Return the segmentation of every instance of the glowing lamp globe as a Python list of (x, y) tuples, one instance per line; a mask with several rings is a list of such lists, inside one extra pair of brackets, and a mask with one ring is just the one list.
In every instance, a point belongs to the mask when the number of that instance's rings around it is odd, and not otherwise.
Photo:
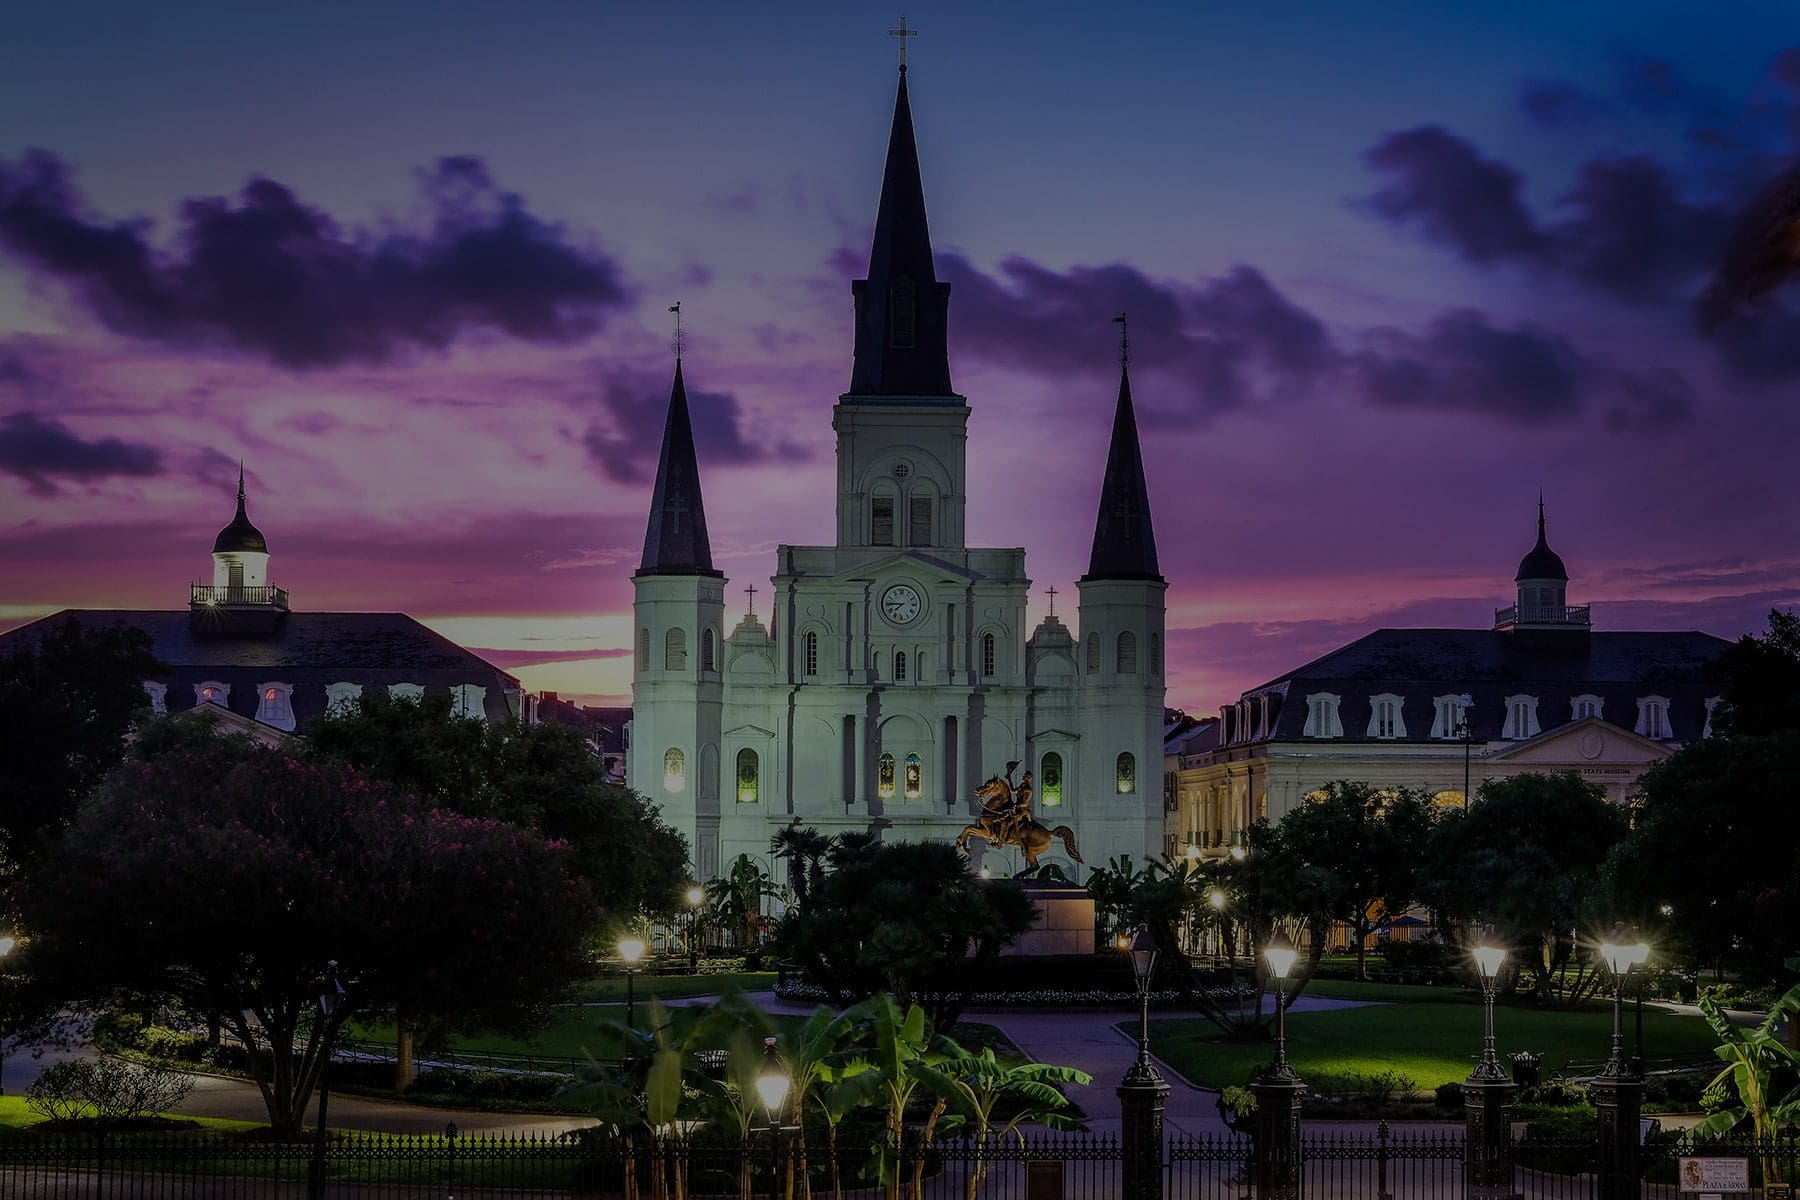
[(791, 1080), (776, 1050), (776, 1038), (767, 1036), (764, 1040), (765, 1050), (762, 1064), (755, 1081), (755, 1087), (772, 1123), (784, 1103), (791, 1084)]
[(620, 940), (618, 944), (618, 952), (621, 959), (628, 963), (636, 963), (642, 958), (646, 950), (646, 944), (642, 939), (635, 937), (627, 937)]
[(1471, 952), (1482, 978), (1491, 981), (1496, 977), (1507, 955), (1505, 948), (1495, 944), (1491, 925), (1481, 931)]
[(1264, 956), (1276, 978), (1286, 980), (1297, 957), (1297, 952), (1283, 931), (1278, 929), (1263, 950)]

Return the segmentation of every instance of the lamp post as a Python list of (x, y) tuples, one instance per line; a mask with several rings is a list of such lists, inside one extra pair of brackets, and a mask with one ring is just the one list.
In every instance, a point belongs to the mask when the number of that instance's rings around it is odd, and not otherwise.
[(1481, 1060), (1464, 1082), (1465, 1118), (1465, 1189), (1470, 1200), (1498, 1200), (1513, 1196), (1510, 1118), (1514, 1086), (1497, 1058), (1494, 1031), (1494, 986), (1508, 951), (1496, 942), (1491, 924), (1479, 933), (1471, 952), (1483, 990), (1484, 1034)]
[(1464, 751), (1464, 763), (1462, 799), (1462, 810), (1466, 816), (1469, 809), (1469, 792), (1471, 784), (1471, 754), (1473, 739), (1472, 728), (1469, 719), (1467, 705), (1459, 705), (1459, 722), (1455, 731), (1456, 737), (1461, 741)]
[(1630, 970), (1648, 959), (1649, 947), (1634, 935), (1628, 935), (1622, 925), (1616, 925), (1598, 948), (1599, 955), (1613, 975), (1613, 1030), (1611, 1055), (1591, 1087), (1600, 1126), (1599, 1200), (1637, 1200), (1641, 1195), (1640, 1145), (1639, 1125), (1643, 1082), (1625, 1056), (1622, 1020), (1623, 987)]
[(1285, 983), (1298, 954), (1283, 930), (1277, 927), (1261, 951), (1277, 988), (1276, 1047), (1274, 1060), (1250, 1086), (1258, 1101), (1255, 1130), (1256, 1180), (1258, 1200), (1295, 1200), (1299, 1196), (1301, 1176), (1299, 1105), (1308, 1088), (1287, 1061), (1285, 1029)]
[(779, 1196), (779, 1154), (780, 1115), (791, 1085), (791, 1078), (777, 1051), (777, 1039), (771, 1036), (764, 1039), (765, 1050), (761, 1067), (755, 1081), (755, 1087), (767, 1113), (770, 1133), (770, 1197), (774, 1200)]
[(1157, 1070), (1148, 1053), (1148, 997), (1159, 950), (1155, 938), (1147, 925), (1140, 924), (1131, 935), (1120, 934), (1116, 946), (1128, 956), (1140, 1003), (1137, 1057), (1115, 1090), (1120, 1102), (1122, 1150), (1122, 1200), (1160, 1200), (1163, 1194), (1162, 1157), (1163, 1113), (1170, 1087)]
[(698, 946), (697, 941), (697, 924), (699, 911), (705, 900), (705, 891), (698, 884), (689, 886), (685, 895), (689, 910), (689, 924), (688, 951), (690, 967), (690, 973), (697, 973)]
[[(4, 968), (4, 963), (16, 947), (18, 940), (13, 934), (0, 935), (0, 969)], [(3, 1077), (4, 1057), (4, 1041), (0, 1038), (0, 1095), (4, 1095)]]
[(336, 960), (327, 963), (328, 978), (324, 982), (317, 1000), (323, 1028), (319, 1082), (319, 1102), (314, 1146), (308, 1185), (308, 1200), (318, 1200), (323, 1195), (327, 1142), (329, 1086), (329, 1072), (332, 1055), (332, 1043), (336, 1028), (335, 1020), (345, 1001), (347, 993), (337, 974)]
[(627, 1025), (634, 1027), (635, 1002), (634, 985), (635, 975), (638, 970), (638, 964), (646, 950), (646, 944), (642, 939), (635, 936), (626, 936), (620, 940), (617, 947), (619, 956), (625, 964), (627, 983)]

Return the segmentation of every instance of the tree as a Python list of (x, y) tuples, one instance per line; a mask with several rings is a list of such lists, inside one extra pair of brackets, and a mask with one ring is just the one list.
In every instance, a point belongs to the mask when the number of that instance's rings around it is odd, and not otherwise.
[(28, 864), (42, 855), (73, 816), (78, 803), (120, 762), (135, 717), (150, 706), (143, 684), (167, 669), (153, 654), (148, 634), (123, 624), (90, 629), (71, 617), (36, 636), (18, 636), (0, 660), (0, 728), (6, 731), (7, 751), (0, 755), (0, 850), (12, 862)]
[(961, 853), (945, 843), (887, 843), (832, 870), (804, 910), (790, 910), (778, 925), (775, 940), (783, 956), (798, 964), (808, 979), (842, 1000), (856, 1001), (889, 991), (901, 1005), (922, 1004), (938, 1027), (947, 1027), (961, 1010), (971, 982), (1032, 925), (1036, 912), (1026, 894), (1010, 881), (984, 881), (973, 875)]
[(810, 893), (822, 879), (824, 859), (833, 846), (832, 838), (820, 831), (804, 827), (799, 817), (771, 836), (770, 849), (774, 857), (787, 859), (788, 866), (788, 889), (796, 904), (804, 905)]
[(1645, 930), (1656, 929), (1658, 949), (1686, 956), (1691, 963), (1729, 966), (1762, 982), (1781, 978), (1783, 957), (1795, 951), (1794, 930), (1800, 926), (1800, 829), (1789, 812), (1788, 798), (1800, 793), (1800, 732), (1709, 739), (1691, 744), (1646, 772), (1641, 779), (1633, 829), (1608, 860), (1606, 877), (1621, 914), (1634, 916)]
[[(277, 1133), (296, 1135), (333, 1035), (354, 1014), (390, 1007), (433, 1013), (454, 1027), (530, 1028), (580, 966), (588, 898), (565, 850), (515, 826), (432, 809), (339, 763), (303, 761), (288, 752), (221, 740), (165, 746), (165, 753), (125, 763), (26, 882), (26, 918), (33, 933), (23, 965), (48, 1002), (102, 1008), (122, 993), (150, 995), (222, 1015), (251, 1054), (251, 1068)], [(318, 997), (332, 965), (349, 992), (329, 1018), (318, 1019)]]
[(1793, 611), (1770, 610), (1768, 631), (1761, 637), (1745, 635), (1714, 662), (1708, 675), (1719, 685), (1721, 701), (1711, 716), (1714, 734), (1758, 735), (1782, 732), (1800, 732), (1800, 616)]
[[(1033, 1062), (1002, 1063), (988, 1046), (974, 1054), (951, 1043), (943, 1059), (918, 1063), (914, 1069), (928, 1089), (947, 1102), (957, 1127), (970, 1131), (974, 1166), (968, 1177), (964, 1200), (976, 1200), (989, 1169), (988, 1149), (993, 1139), (1013, 1137), (1023, 1146), (1019, 1126), (1031, 1120), (1052, 1129), (1070, 1130), (1082, 1128), (1081, 1122), (1062, 1111), (1070, 1104), (1056, 1084), (1088, 1085), (1093, 1077), (1075, 1068)], [(1004, 1105), (1007, 1115), (1002, 1119), (995, 1114)]]
[(762, 903), (763, 899), (780, 897), (780, 889), (748, 854), (740, 854), (732, 863), (724, 878), (709, 881), (706, 886), (708, 900), (715, 918), (732, 929), (739, 942), (739, 948), (749, 954), (756, 946), (763, 924)]
[[(1779, 1000), (1756, 1028), (1740, 1027), (1729, 1018), (1711, 997), (1701, 996), (1699, 1003), (1703, 1015), (1721, 1042), (1715, 1052), (1725, 1066), (1706, 1088), (1707, 1099), (1725, 1106), (1712, 1113), (1694, 1129), (1694, 1135), (1702, 1137), (1726, 1133), (1747, 1122), (1755, 1138), (1764, 1146), (1772, 1148), (1779, 1126), (1800, 1119), (1800, 1085), (1796, 1085), (1779, 1098), (1775, 1096), (1777, 1071), (1800, 1072), (1800, 1048), (1783, 1044), (1776, 1031), (1784, 1016), (1790, 1024), (1800, 1020), (1800, 986), (1793, 987)], [(1762, 1164), (1764, 1185), (1782, 1182), (1778, 1157), (1765, 1153)], [(1736, 1096), (1736, 1105), (1725, 1105), (1731, 1094)]]
[[(1484, 783), (1467, 815), (1449, 813), (1436, 825), (1422, 896), (1442, 917), (1465, 926), (1491, 923), (1514, 951), (1507, 964), (1529, 971), (1539, 997), (1580, 994), (1594, 982), (1587, 962), (1577, 954), (1573, 930), (1610, 926), (1613, 914), (1600, 911), (1600, 873), (1608, 855), (1627, 833), (1627, 815), (1607, 800), (1602, 789), (1571, 771), (1552, 774), (1524, 774)], [(1574, 984), (1565, 984), (1565, 966), (1575, 968)]]

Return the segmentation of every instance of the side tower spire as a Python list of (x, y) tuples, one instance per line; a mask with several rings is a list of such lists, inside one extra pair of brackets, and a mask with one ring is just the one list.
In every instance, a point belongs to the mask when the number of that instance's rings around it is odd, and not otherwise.
[(685, 390), (681, 359), (677, 360), (639, 571), (639, 575), (719, 575), (712, 562), (692, 427)]
[(1129, 346), (1125, 315), (1113, 318), (1121, 328), (1121, 375), (1108, 458), (1102, 486), (1088, 570), (1083, 580), (1136, 580), (1161, 581), (1149, 501), (1128, 374)]
[(849, 397), (947, 397), (953, 395), (948, 367), (946, 331), (949, 285), (936, 280), (908, 92), (906, 69), (902, 64), (867, 278), (852, 283), (856, 314), (855, 353)]

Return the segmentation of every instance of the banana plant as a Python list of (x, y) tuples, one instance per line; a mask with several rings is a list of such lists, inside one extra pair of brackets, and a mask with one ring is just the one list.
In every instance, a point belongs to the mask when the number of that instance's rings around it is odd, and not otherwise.
[(838, 1133), (841, 1123), (851, 1112), (866, 1107), (881, 1096), (884, 1081), (866, 1057), (854, 1056), (841, 1059), (822, 1068), (814, 1094), (814, 1108), (825, 1122), (827, 1153), (833, 1200), (842, 1200), (843, 1195), (838, 1152)]
[[(973, 1169), (968, 1175), (966, 1200), (975, 1200), (988, 1173), (987, 1151), (993, 1139), (1011, 1137), (1023, 1143), (1022, 1125), (1031, 1121), (1055, 1129), (1081, 1129), (1081, 1122), (1063, 1111), (1070, 1104), (1056, 1084), (1089, 1085), (1092, 1076), (1075, 1068), (1038, 1063), (1005, 1063), (998, 1060), (990, 1047), (973, 1054), (958, 1047), (935, 1062), (920, 1062), (914, 1068), (924, 1086), (949, 1105), (951, 1111), (972, 1137)], [(996, 1126), (995, 1109), (1005, 1101), (1011, 1116)]]
[(868, 1060), (880, 1080), (880, 1095), (885, 1103), (885, 1139), (876, 1147), (878, 1167), (888, 1200), (897, 1200), (899, 1193), (899, 1162), (904, 1150), (905, 1110), (920, 1085), (920, 1076), (914, 1068), (933, 1054), (930, 1028), (923, 1008), (915, 1003), (903, 1013), (891, 994), (879, 993), (845, 1011), (844, 1018), (861, 1026)]
[[(1777, 1031), (1784, 1014), (1789, 1021), (1800, 1020), (1800, 984), (1779, 999), (1758, 1027), (1743, 1027), (1732, 1022), (1712, 998), (1702, 995), (1698, 1004), (1708, 1024), (1722, 1041), (1714, 1053), (1726, 1065), (1708, 1085), (1703, 1097), (1708, 1103), (1725, 1104), (1734, 1091), (1737, 1104), (1715, 1111), (1692, 1129), (1695, 1136), (1703, 1137), (1726, 1133), (1748, 1120), (1761, 1147), (1771, 1146), (1779, 1126), (1800, 1119), (1800, 1086), (1796, 1086), (1778, 1100), (1771, 1098), (1776, 1070), (1800, 1068), (1800, 1051), (1783, 1042)], [(1783, 1182), (1780, 1162), (1770, 1155), (1762, 1156), (1764, 1185)]]

